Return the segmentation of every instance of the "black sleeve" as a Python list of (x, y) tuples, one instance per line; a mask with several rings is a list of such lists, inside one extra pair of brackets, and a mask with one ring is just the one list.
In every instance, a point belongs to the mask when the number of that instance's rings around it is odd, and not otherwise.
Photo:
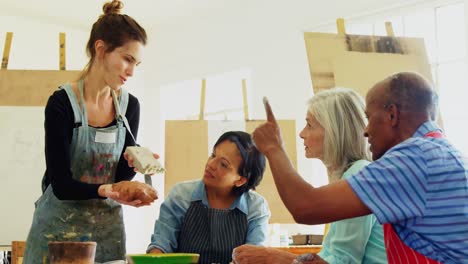
[[(98, 189), (101, 184), (89, 184), (74, 180), (72, 176), (71, 167), (71, 157), (70, 150), (73, 131), (75, 126), (73, 110), (65, 90), (57, 90), (48, 100), (45, 110), (45, 145), (46, 171), (43, 181), (43, 192), (48, 185), (51, 184), (56, 197), (61, 200), (82, 200), (99, 198), (103, 198), (98, 195)], [(123, 156), (126, 146), (132, 146), (136, 145), (128, 131), (125, 138), (125, 145), (123, 149), (117, 166), (115, 180), (116, 182), (133, 179), (135, 172), (129, 167), (127, 162)], [(137, 137), (140, 114), (140, 106), (137, 98), (129, 93), (129, 101), (126, 113), (126, 117), (133, 135)], [(116, 124), (114, 121), (111, 125)]]
[[(133, 169), (134, 168), (129, 167), (127, 162), (123, 156), (123, 152), (124, 153), (127, 146), (135, 146), (135, 143), (131, 136), (127, 130), (125, 140), (125, 144), (121, 154), (119, 162), (117, 166), (116, 175), (116, 182), (127, 180), (132, 180), (136, 174)], [(125, 116), (126, 116), (131, 130), (136, 140), (137, 137), (139, 124), (140, 114), (140, 105), (138, 100), (134, 95), (129, 94), (129, 101)]]
[(59, 90), (50, 96), (45, 109), (45, 147), (46, 169), (43, 182), (46, 185), (50, 183), (57, 198), (61, 200), (81, 200), (97, 198), (101, 198), (97, 191), (101, 184), (89, 184), (74, 180), (72, 177), (71, 166), (71, 158), (70, 149), (74, 125), (74, 117), (71, 105), (65, 90)]

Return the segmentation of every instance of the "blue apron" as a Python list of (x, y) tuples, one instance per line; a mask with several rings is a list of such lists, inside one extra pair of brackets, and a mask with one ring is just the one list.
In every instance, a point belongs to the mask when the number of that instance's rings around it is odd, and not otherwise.
[[(103, 262), (125, 259), (125, 233), (123, 219), (122, 208), (120, 204), (110, 199), (60, 200), (54, 195), (52, 185), (49, 185), (43, 194), (35, 203), (36, 208), (34, 213), (32, 225), (28, 236), (24, 260), (24, 264), (49, 263), (48, 254), (48, 241), (97, 241), (96, 256), (96, 262)], [(82, 125), (74, 128), (71, 145), (71, 172), (74, 180), (87, 183), (100, 184), (114, 183), (116, 169), (125, 143), (126, 129), (122, 121), (128, 104), (128, 91), (121, 89), (120, 103), (118, 103), (114, 92), (112, 92), (117, 120), (116, 125), (105, 128), (99, 128), (89, 127), (85, 103), (80, 104), (81, 109), (71, 85), (65, 85), (64, 87), (73, 108), (75, 124), (82, 123)], [(78, 85), (81, 102), (85, 102), (83, 95), (83, 80), (79, 80)]]

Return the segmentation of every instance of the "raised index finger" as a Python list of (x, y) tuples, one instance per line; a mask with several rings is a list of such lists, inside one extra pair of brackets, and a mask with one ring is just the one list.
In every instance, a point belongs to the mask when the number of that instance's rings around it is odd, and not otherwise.
[(266, 113), (267, 119), (267, 121), (272, 122), (275, 124), (277, 124), (276, 119), (274, 115), (271, 107), (269, 103), (267, 98), (265, 97), (263, 97), (263, 101)]

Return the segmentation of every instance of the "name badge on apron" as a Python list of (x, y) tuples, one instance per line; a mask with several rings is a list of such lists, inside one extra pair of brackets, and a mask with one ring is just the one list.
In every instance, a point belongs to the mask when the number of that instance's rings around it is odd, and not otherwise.
[(100, 143), (109, 143), (107, 144), (115, 143), (116, 141), (116, 134), (115, 132), (111, 132), (109, 133), (96, 131), (95, 140), (95, 142)]

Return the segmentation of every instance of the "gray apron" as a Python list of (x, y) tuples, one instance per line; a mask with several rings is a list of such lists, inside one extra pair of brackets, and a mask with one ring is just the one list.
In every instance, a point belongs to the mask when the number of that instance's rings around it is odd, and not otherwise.
[[(59, 200), (53, 193), (52, 185), (49, 185), (43, 194), (35, 203), (36, 208), (34, 213), (32, 225), (28, 236), (24, 260), (24, 264), (48, 263), (48, 241), (97, 241), (95, 261), (100, 262), (125, 259), (125, 232), (121, 205), (113, 200), (109, 199), (65, 200)], [(116, 125), (105, 128), (94, 128), (88, 126), (86, 107), (84, 103), (80, 106), (70, 84), (64, 87), (73, 108), (75, 123), (83, 123), (78, 127), (74, 128), (71, 146), (71, 170), (73, 179), (81, 182), (97, 184), (115, 183), (115, 173), (125, 142), (126, 129), (123, 124), (122, 118), (125, 114), (128, 103), (128, 94), (125, 90), (121, 89), (120, 103), (116, 103), (116, 95), (112, 91), (117, 120)], [(83, 81), (79, 80), (78, 85), (82, 103), (84, 102), (83, 91)]]
[(196, 253), (200, 254), (199, 263), (204, 264), (218, 263), (225, 264), (232, 262), (232, 251), (235, 247), (245, 244), (248, 229), (247, 216), (238, 209), (219, 209), (209, 208), (200, 201), (194, 201), (190, 206), (185, 215), (184, 219), (178, 239), (178, 247), (176, 252), (187, 253)]

